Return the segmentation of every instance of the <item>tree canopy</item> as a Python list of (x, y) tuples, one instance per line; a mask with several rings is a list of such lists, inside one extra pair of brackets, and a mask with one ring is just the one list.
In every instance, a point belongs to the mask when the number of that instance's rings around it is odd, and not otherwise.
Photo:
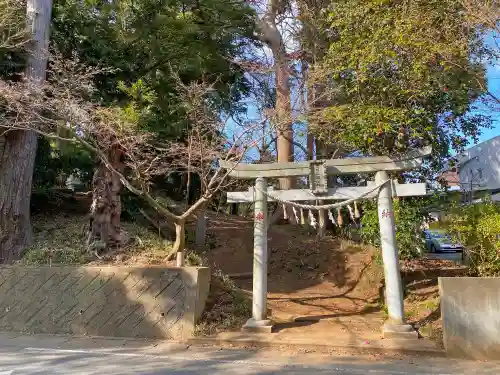
[(321, 14), (321, 22), (329, 28), (322, 33), (326, 40), (321, 58), (313, 67), (313, 85), (321, 85), (326, 104), (311, 117), (312, 129), (319, 138), (346, 148), (372, 154), (389, 154), (403, 151), (408, 148), (432, 144), (436, 155), (446, 156), (453, 150), (461, 150), (470, 138), (477, 139), (483, 126), (488, 126), (488, 118), (471, 114), (472, 104), (484, 91), (485, 74), (480, 59), (485, 50), (481, 34), (466, 21), (463, 5), (453, 0), (428, 0), (406, 1), (384, 0), (335, 0)]
[(175, 90), (173, 75), (177, 75), (186, 83), (194, 81), (216, 82), (214, 102), (223, 109), (230, 110), (247, 89), (242, 69), (235, 62), (252, 42), (254, 24), (252, 11), (243, 1), (201, 0), (174, 0), (112, 1), (55, 0), (52, 38), (54, 45), (67, 57), (77, 56), (82, 63), (114, 69), (113, 73), (104, 74), (96, 83), (103, 100), (137, 110), (145, 126), (167, 137), (180, 137), (185, 125), (181, 120), (183, 111)]
[[(35, 89), (22, 73), (30, 50), (26, 31), (24, 3), (12, 0), (0, 0), (0, 83), (5, 90), (0, 93), (0, 157), (9, 134), (11, 149), (15, 148), (13, 135), (25, 130), (37, 131), (45, 140), (39, 143), (33, 185), (44, 188), (63, 183), (71, 173), (83, 178), (93, 188), (93, 209), (102, 203), (102, 221), (110, 223), (119, 238), (120, 192), (122, 185), (147, 200), (167, 217), (184, 226), (186, 215), (172, 212), (151, 190), (163, 187), (167, 196), (180, 200), (190, 195), (196, 184), (196, 197), (185, 203), (194, 203), (204, 189), (211, 192), (202, 199), (209, 200), (223, 185), (207, 183), (219, 172), (216, 159), (222, 155), (237, 159), (250, 148), (258, 149), (261, 161), (292, 162), (295, 144), (310, 158), (341, 157), (350, 154), (392, 155), (426, 145), (433, 145), (435, 167), (453, 152), (462, 150), (470, 139), (477, 140), (482, 128), (489, 125), (488, 117), (474, 113), (474, 102), (487, 93), (484, 61), (495, 56), (484, 42), (484, 33), (497, 25), (485, 11), (476, 17), (470, 11), (479, 0), (298, 0), (294, 1), (194, 0), (53, 0), (49, 64), (47, 83)], [(262, 119), (243, 121), (228, 130), (220, 119), (255, 110)], [(254, 127), (239, 144), (234, 140), (236, 127)], [(307, 136), (299, 133), (297, 124), (308, 127), (307, 149), (301, 143)], [(283, 178), (280, 185), (283, 190), (292, 187), (294, 179)], [(30, 217), (25, 208), (22, 217)], [(15, 223), (10, 216), (5, 222)]]

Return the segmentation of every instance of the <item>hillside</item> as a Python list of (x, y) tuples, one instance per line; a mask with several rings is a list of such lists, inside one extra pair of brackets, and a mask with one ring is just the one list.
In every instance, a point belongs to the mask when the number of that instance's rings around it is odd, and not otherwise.
[[(385, 316), (383, 300), (383, 268), (377, 249), (330, 237), (319, 239), (311, 233), (310, 228), (293, 225), (275, 225), (269, 229), (268, 300), (273, 319), (278, 323), (278, 329), (295, 330), (299, 335), (305, 329), (320, 331), (327, 329), (332, 332), (341, 327), (344, 331), (369, 333), (373, 338), (380, 337), (380, 327)], [(200, 334), (213, 334), (225, 330), (238, 329), (251, 314), (252, 269), (253, 265), (253, 221), (236, 216), (210, 213), (208, 217), (207, 248), (202, 254), (188, 249), (187, 264), (212, 266), (213, 274), (211, 292), (199, 331)], [(35, 244), (26, 253), (21, 263), (30, 265), (63, 263), (72, 264), (174, 265), (164, 260), (172, 248), (172, 242), (163, 238), (145, 223), (123, 222), (124, 235), (128, 240), (123, 249), (100, 259), (87, 253), (84, 245), (87, 220), (85, 216), (60, 213), (39, 213), (33, 217)], [(448, 262), (429, 260), (402, 262), (402, 270), (406, 285), (406, 308), (409, 321), (419, 326), (424, 334), (440, 340), (439, 311), (439, 296), (437, 288), (437, 277), (445, 272), (453, 272), (458, 269)]]

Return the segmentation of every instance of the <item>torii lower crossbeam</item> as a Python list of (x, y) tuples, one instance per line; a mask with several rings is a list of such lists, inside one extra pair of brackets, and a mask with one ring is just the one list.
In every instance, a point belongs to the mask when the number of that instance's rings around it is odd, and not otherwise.
[[(304, 189), (276, 190), (268, 188), (268, 195), (267, 199), (269, 202), (274, 201), (273, 197), (287, 201), (292, 201), (337, 200), (345, 200), (363, 195), (373, 188), (373, 184), (369, 182), (368, 186), (350, 187), (329, 188), (326, 194), (315, 194), (308, 190)], [(392, 187), (393, 195), (398, 197), (423, 196), (427, 194), (425, 183), (401, 184), (393, 182)], [(255, 190), (252, 186), (248, 191), (232, 192), (227, 192), (227, 203), (250, 203), (255, 201)], [(376, 198), (378, 195), (378, 191), (373, 191), (364, 198)]]

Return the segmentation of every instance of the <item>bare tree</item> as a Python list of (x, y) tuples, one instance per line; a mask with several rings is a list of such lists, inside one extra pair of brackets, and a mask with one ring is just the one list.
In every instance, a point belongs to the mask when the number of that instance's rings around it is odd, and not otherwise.
[(466, 10), (468, 17), (472, 25), (479, 25), (496, 33), (497, 39), (500, 32), (500, 2), (497, 0), (460, 0), (461, 3)]
[(0, 52), (3, 50), (14, 50), (22, 48), (26, 45), (29, 35), (25, 26), (25, 22), (23, 8), (20, 1), (12, 0), (0, 0)]
[[(14, 132), (33, 132), (55, 140), (79, 143), (97, 156), (102, 165), (96, 172), (94, 184), (92, 211), (93, 219), (90, 233), (89, 248), (96, 252), (101, 248), (120, 244), (119, 223), (119, 191), (122, 186), (145, 201), (165, 220), (173, 223), (177, 232), (173, 255), (178, 254), (178, 264), (182, 266), (185, 243), (185, 223), (219, 191), (225, 188), (230, 182), (228, 178), (230, 171), (219, 168), (218, 159), (239, 163), (255, 143), (255, 133), (261, 124), (251, 124), (230, 139), (225, 136), (227, 124), (220, 119), (220, 114), (210, 106), (210, 97), (214, 87), (204, 84), (183, 85), (179, 79), (178, 92), (186, 106), (186, 118), (190, 124), (185, 141), (162, 142), (156, 135), (142, 130), (134, 117), (119, 108), (106, 108), (88, 100), (93, 91), (92, 78), (97, 72), (81, 66), (77, 62), (55, 58), (51, 66), (53, 70), (49, 75), (49, 80), (43, 84), (35, 84), (29, 80), (18, 82), (0, 82), (0, 135), (8, 135)], [(202, 182), (202, 193), (200, 198), (190, 206), (182, 207), (182, 214), (175, 211), (168, 203), (154, 195), (151, 181), (155, 176), (179, 173), (197, 174)], [(110, 195), (115, 201), (110, 208), (106, 208)]]

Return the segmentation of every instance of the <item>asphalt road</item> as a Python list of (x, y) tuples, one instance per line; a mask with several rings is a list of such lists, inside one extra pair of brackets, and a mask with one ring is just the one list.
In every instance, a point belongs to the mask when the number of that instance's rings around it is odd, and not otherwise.
[(35, 336), (14, 338), (7, 338), (0, 336), (0, 375), (41, 374), (97, 374), (101, 375), (130, 374), (158, 375), (163, 374), (189, 374), (196, 375), (209, 374), (238, 375), (257, 374), (261, 375), (302, 374), (332, 374), (355, 375), (367, 374), (378, 375), (415, 375), (500, 374), (500, 363), (463, 361), (443, 358), (423, 357), (405, 357), (388, 359), (383, 356), (359, 356), (320, 355), (312, 353), (295, 353), (266, 350), (260, 351), (208, 348), (168, 344), (153, 347), (140, 345), (124, 346), (85, 340), (65, 342)]

